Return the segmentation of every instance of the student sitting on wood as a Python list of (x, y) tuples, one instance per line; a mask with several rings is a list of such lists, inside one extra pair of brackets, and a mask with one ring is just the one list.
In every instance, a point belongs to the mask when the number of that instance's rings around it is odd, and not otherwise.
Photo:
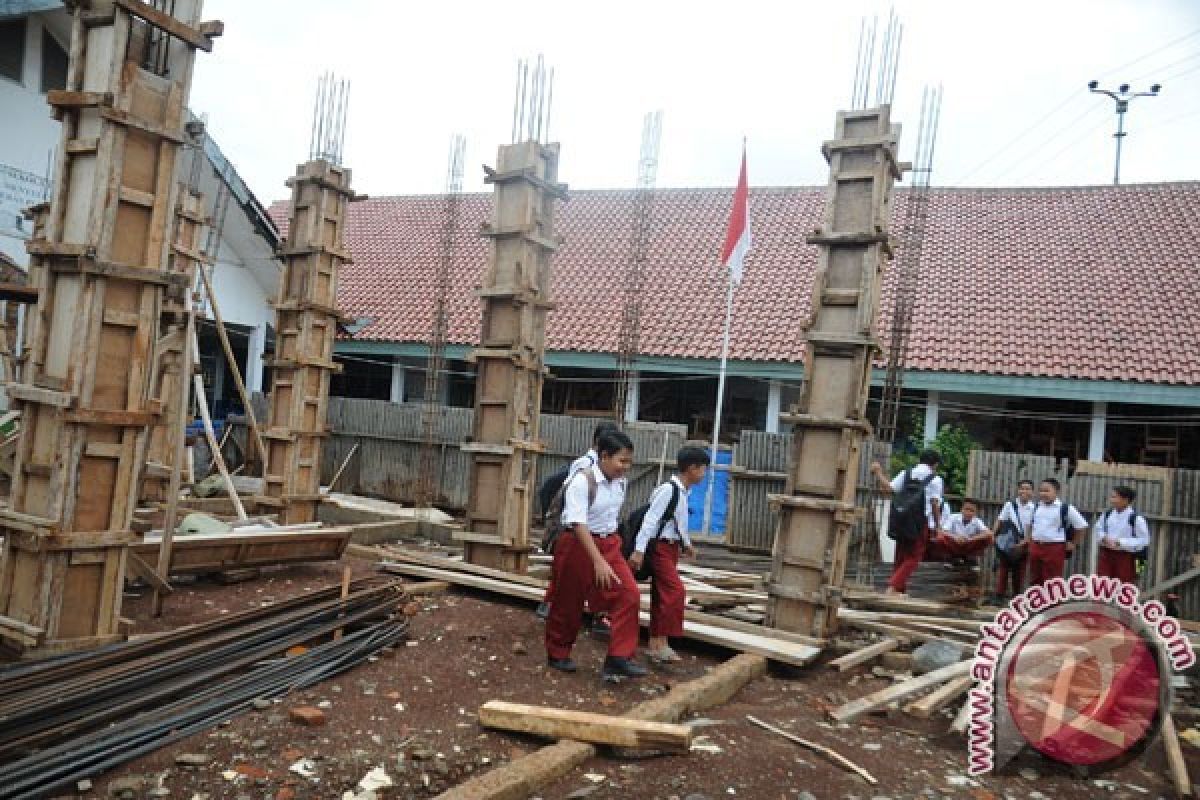
[(961, 512), (943, 517), (941, 529), (935, 537), (933, 545), (935, 551), (947, 558), (971, 558), (986, 550), (993, 540), (992, 534), (984, 522), (978, 516), (978, 503), (974, 499), (968, 498), (963, 500)]
[(570, 655), (581, 625), (585, 600), (592, 599), (597, 608), (610, 612), (612, 632), (602, 673), (606, 680), (643, 676), (648, 671), (632, 661), (638, 645), (640, 593), (633, 575), (622, 554), (622, 541), (618, 528), (618, 520), (626, 489), (625, 476), (632, 466), (633, 446), (628, 436), (618, 430), (603, 433), (597, 444), (598, 463), (573, 475), (566, 486), (561, 524), (564, 529), (554, 547), (552, 569), (555, 592), (546, 626), (545, 639), (549, 667), (573, 673), (577, 668)]
[(1117, 486), (1110, 492), (1110, 508), (1097, 519), (1094, 530), (1099, 545), (1097, 567), (1097, 573), (1102, 576), (1114, 577), (1131, 584), (1137, 583), (1137, 556), (1148, 548), (1150, 533), (1145, 517), (1139, 514), (1132, 504), (1136, 497), (1136, 491), (1127, 486)]
[(708, 453), (699, 447), (684, 447), (677, 454), (677, 473), (668, 481), (655, 489), (642, 517), (629, 561), (631, 567), (639, 579), (644, 571), (651, 581), (650, 639), (647, 654), (651, 661), (662, 663), (677, 662), (681, 660), (669, 645), (668, 637), (682, 637), (686, 599), (685, 588), (679, 576), (677, 566), (681, 554), (689, 559), (695, 557), (695, 550), (688, 535), (688, 499), (690, 488), (703, 481), (710, 461)]

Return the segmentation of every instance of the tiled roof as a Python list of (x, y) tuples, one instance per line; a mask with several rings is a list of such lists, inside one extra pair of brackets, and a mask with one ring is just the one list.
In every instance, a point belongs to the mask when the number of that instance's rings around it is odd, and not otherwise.
[[(932, 190), (907, 368), (923, 370), (1200, 385), (1200, 182), (1105, 187)], [(647, 355), (708, 359), (719, 358), (724, 305), (724, 278), (717, 262), (731, 200), (731, 189), (658, 190), (647, 257), (640, 353)], [(442, 200), (439, 196), (378, 197), (351, 205), (346, 243), (355, 260), (343, 273), (338, 301), (346, 315), (376, 318), (354, 338), (400, 342), (427, 342), (441, 236)], [(817, 249), (803, 241), (819, 220), (825, 188), (764, 188), (750, 191), (753, 244), (735, 300), (730, 358), (757, 361), (800, 361)], [(615, 352), (621, 320), (620, 288), (630, 243), (632, 191), (575, 191), (558, 207), (557, 228), (565, 242), (553, 259), (553, 298), (558, 307), (549, 316), (547, 346), (558, 351)], [(475, 344), (480, 329), (480, 302), (474, 293), (488, 258), (488, 244), (476, 234), (492, 208), (489, 193), (463, 196), (448, 318), (450, 343)], [(880, 337), (885, 342), (891, 303), (891, 271), (885, 269)], [(906, 191), (897, 190), (893, 235), (901, 237)], [(270, 214), (286, 228), (286, 203), (275, 203)]]

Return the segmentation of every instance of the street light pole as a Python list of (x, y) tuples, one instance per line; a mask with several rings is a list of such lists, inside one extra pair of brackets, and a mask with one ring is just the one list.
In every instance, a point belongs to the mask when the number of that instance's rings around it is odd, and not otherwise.
[(1099, 82), (1095, 80), (1088, 83), (1089, 92), (1103, 94), (1113, 99), (1118, 120), (1117, 131), (1113, 135), (1116, 141), (1116, 148), (1113, 185), (1118, 185), (1120, 181), (1120, 170), (1123, 138), (1127, 135), (1124, 129), (1124, 119), (1132, 98), (1157, 96), (1161, 88), (1161, 84), (1153, 84), (1148, 92), (1130, 92), (1130, 84), (1121, 84), (1116, 91), (1112, 90), (1099, 88)]

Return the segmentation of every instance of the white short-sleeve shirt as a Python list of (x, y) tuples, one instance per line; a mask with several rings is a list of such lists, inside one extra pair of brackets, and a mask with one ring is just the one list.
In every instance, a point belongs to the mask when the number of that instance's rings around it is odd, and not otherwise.
[[(931, 500), (935, 499), (942, 500), (944, 489), (943, 478), (935, 475), (925, 488), (925, 513), (931, 524), (933, 523), (932, 514), (932, 505)], [(917, 480), (923, 480), (935, 471), (927, 464), (919, 464), (912, 468), (912, 477)], [(905, 473), (902, 471), (895, 476), (891, 482), (891, 486), (894, 492), (899, 492), (903, 490), (905, 481)]]
[(1033, 517), (1033, 532), (1032, 537), (1035, 542), (1046, 543), (1063, 543), (1075, 530), (1088, 528), (1088, 524), (1084, 518), (1074, 506), (1069, 506), (1068, 510), (1067, 521), (1070, 530), (1065, 532), (1062, 528), (1061, 508), (1063, 503), (1061, 499), (1056, 499), (1052, 504), (1038, 503)]
[(589, 467), (597, 485), (595, 501), (588, 507), (589, 488), (587, 479), (583, 471), (577, 472), (568, 482), (564, 497), (564, 508), (562, 516), (562, 525), (567, 526), (586, 524), (590, 532), (599, 536), (606, 536), (617, 532), (619, 513), (625, 497), (626, 483), (625, 477), (610, 481), (597, 466)]
[(988, 532), (988, 528), (984, 522), (978, 517), (973, 517), (970, 523), (964, 523), (961, 512), (950, 515), (949, 522), (942, 527), (949, 534), (957, 538), (968, 538), (983, 533)]
[(1128, 507), (1123, 511), (1111, 510), (1107, 515), (1107, 521), (1103, 513), (1098, 517), (1094, 530), (1098, 538), (1112, 536), (1117, 538), (1119, 547), (1123, 550), (1130, 552), (1137, 552), (1147, 547), (1149, 543), (1150, 532), (1144, 516), (1137, 514), (1136, 523), (1131, 526), (1131, 520), (1135, 512), (1132, 507)]
[[(1027, 503), (1023, 503), (1018, 499), (1005, 502), (998, 520), (1011, 522), (1018, 525), (1023, 536), (1028, 535), (1037, 503), (1032, 500)], [(1019, 518), (1014, 516), (1013, 506), (1014, 502), (1018, 507), (1017, 512)]]
[(660, 538), (670, 541), (682, 540), (685, 546), (690, 545), (688, 534), (688, 499), (689, 491), (677, 476), (672, 476), (671, 480), (657, 487), (652, 494), (641, 528), (635, 540), (635, 551), (644, 553), (649, 542), (654, 537), (660, 523), (669, 505), (673, 487), (679, 491), (679, 499), (672, 519), (667, 522), (663, 528)]

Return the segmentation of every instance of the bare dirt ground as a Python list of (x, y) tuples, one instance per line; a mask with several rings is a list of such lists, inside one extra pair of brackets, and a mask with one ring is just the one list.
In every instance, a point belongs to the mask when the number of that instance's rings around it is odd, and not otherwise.
[[(455, 591), (420, 599), (421, 610), (412, 618), (411, 642), (334, 679), (96, 777), (82, 797), (179, 798), (183, 800), (339, 798), (375, 767), (383, 767), (395, 785), (380, 792), (380, 798), (425, 798), (543, 746), (538, 740), (483, 730), (476, 721), (475, 710), (491, 698), (615, 714), (702, 673), (728, 656), (721, 651), (683, 647), (684, 664), (640, 682), (609, 687), (598, 679), (604, 644), (582, 636), (575, 653), (581, 672), (569, 676), (545, 670), (541, 625), (528, 606)], [(773, 674), (745, 688), (732, 702), (708, 712), (698, 723), (698, 748), (688, 756), (628, 758), (599, 756), (540, 793), (540, 798), (656, 798), (686, 800), (729, 798), (975, 798), (1150, 798), (1171, 796), (1161, 747), (1098, 780), (1079, 780), (1035, 756), (1027, 756), (1004, 773), (973, 780), (966, 775), (964, 739), (947, 733), (948, 715), (924, 721), (898, 712), (839, 727), (825, 720), (826, 710), (888, 684), (866, 667), (841, 676), (819, 665), (794, 675)], [(228, 586), (202, 582), (178, 588), (161, 620), (149, 619), (149, 594), (127, 598), (124, 614), (138, 621), (138, 631), (162, 630), (338, 583), (342, 565), (329, 564), (272, 571), (253, 581)], [(872, 772), (879, 782), (875, 787), (810, 752), (746, 722), (747, 713), (830, 747)], [(304, 727), (289, 721), (288, 710), (301, 704), (322, 707), (328, 720), (322, 727)], [(1200, 775), (1200, 750), (1184, 744), (1192, 776)], [(357, 576), (373, 574), (370, 563), (348, 559)]]

